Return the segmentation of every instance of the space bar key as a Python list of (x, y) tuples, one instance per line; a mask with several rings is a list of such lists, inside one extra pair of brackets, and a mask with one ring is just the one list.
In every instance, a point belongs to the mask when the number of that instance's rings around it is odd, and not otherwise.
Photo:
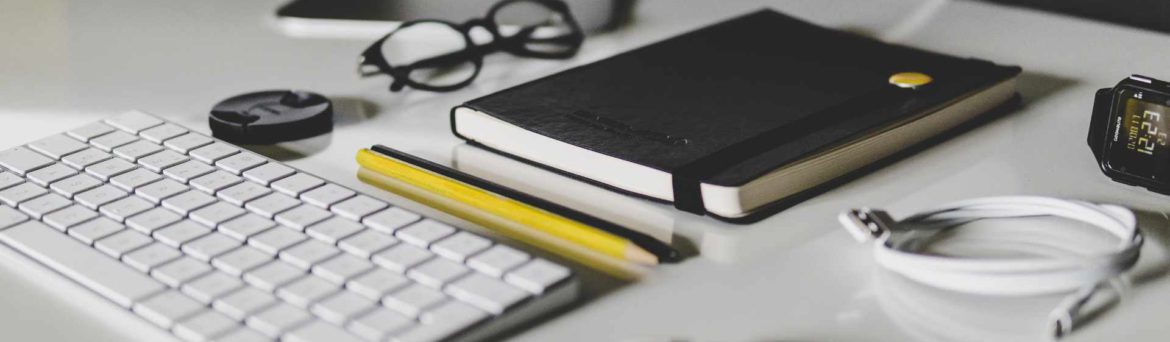
[(137, 300), (165, 289), (165, 285), (76, 240), (37, 221), (30, 221), (0, 232), (0, 241), (115, 302), (127, 309)]

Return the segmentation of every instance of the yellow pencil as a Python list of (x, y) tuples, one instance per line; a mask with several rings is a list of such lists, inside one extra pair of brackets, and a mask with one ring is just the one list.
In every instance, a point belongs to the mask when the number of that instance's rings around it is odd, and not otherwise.
[(358, 152), (356, 159), (361, 166), (384, 175), (396, 178), (412, 185), (471, 206), (500, 217), (546, 233), (609, 256), (642, 264), (658, 264), (658, 257), (626, 239), (561, 216), (457, 181), (382, 155), (367, 149), (363, 149)]

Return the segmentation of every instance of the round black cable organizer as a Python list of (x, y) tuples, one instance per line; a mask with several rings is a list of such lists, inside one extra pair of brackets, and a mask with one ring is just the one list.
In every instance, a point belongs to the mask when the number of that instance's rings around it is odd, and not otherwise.
[(244, 94), (232, 97), (222, 101), (214, 106), (209, 116), (209, 125), (215, 138), (237, 144), (263, 145), (308, 138), (332, 132), (333, 126), (333, 107), (330, 99), (315, 93), (291, 90), (271, 90)]

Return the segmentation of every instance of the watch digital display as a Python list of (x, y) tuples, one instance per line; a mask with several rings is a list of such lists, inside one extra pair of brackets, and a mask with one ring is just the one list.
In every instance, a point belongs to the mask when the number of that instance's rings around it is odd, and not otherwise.
[(1165, 96), (1133, 89), (1122, 89), (1119, 94), (1117, 113), (1112, 122), (1111, 147), (1109, 151), (1109, 166), (1115, 170), (1143, 178), (1154, 179), (1170, 178), (1170, 150), (1167, 146), (1170, 129), (1170, 107)]

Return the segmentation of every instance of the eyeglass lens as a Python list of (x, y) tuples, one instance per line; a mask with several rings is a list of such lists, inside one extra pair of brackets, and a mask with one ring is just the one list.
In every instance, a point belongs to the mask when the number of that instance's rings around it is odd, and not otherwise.
[[(380, 47), (388, 65), (399, 67), (413, 66), (407, 76), (411, 81), (438, 87), (452, 86), (468, 80), (475, 75), (476, 64), (468, 59), (436, 60), (441, 57), (454, 55), (469, 48), (465, 35), (449, 24), (438, 22), (417, 22), (401, 28), (392, 33)], [(422, 65), (418, 62), (428, 62)]]
[(508, 4), (499, 8), (493, 15), (492, 20), (500, 25), (499, 30), (502, 37), (511, 37), (523, 29), (532, 27), (536, 28), (526, 40), (523, 47), (529, 51), (541, 53), (558, 53), (574, 48), (569, 44), (553, 44), (546, 41), (552, 38), (562, 37), (571, 33), (573, 29), (565, 15), (540, 3), (520, 1)]

